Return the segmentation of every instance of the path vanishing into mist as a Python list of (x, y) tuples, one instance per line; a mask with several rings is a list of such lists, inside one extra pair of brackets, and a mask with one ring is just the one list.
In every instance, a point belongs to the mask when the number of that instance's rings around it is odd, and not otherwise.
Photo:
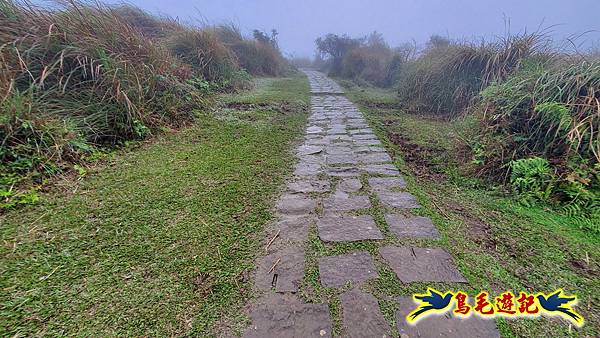
[[(346, 98), (338, 85), (320, 72), (304, 71), (311, 83), (311, 111), (304, 141), (295, 151), (299, 160), (295, 171), (277, 205), (277, 218), (276, 227), (267, 242), (267, 254), (258, 261), (255, 276), (255, 286), (261, 294), (258, 300), (249, 306), (252, 323), (244, 333), (244, 337), (332, 337), (333, 325), (330, 304), (306, 303), (299, 296), (305, 276), (306, 251), (311, 231), (316, 231), (318, 244), (331, 245), (349, 245), (358, 242), (377, 245), (371, 250), (349, 249), (345, 254), (324, 256), (317, 258), (319, 280), (322, 286), (338, 291), (342, 337), (390, 337), (393, 331), (381, 310), (381, 302), (364, 287), (369, 281), (380, 278), (381, 269), (391, 269), (402, 283), (424, 282), (463, 283), (467, 282), (455, 266), (449, 253), (440, 247), (380, 244), (387, 236), (404, 239), (420, 239), (439, 240), (439, 233), (429, 218), (414, 216), (410, 211), (420, 207), (415, 197), (406, 191), (405, 181), (360, 111)], [(465, 320), (447, 316), (425, 318), (415, 326), (408, 326), (404, 318), (416, 306), (408, 295), (392, 300), (397, 303), (396, 328), (401, 337), (500, 337), (494, 321), (472, 318)], [(383, 215), (383, 220), (376, 222), (375, 214)]]

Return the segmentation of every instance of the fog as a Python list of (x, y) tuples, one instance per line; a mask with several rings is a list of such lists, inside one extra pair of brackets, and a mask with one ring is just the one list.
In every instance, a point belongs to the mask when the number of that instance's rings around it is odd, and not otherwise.
[(314, 39), (327, 33), (348, 34), (354, 38), (375, 31), (381, 32), (392, 47), (406, 41), (424, 42), (432, 33), (453, 38), (466, 38), (503, 36), (508, 29), (513, 33), (538, 30), (543, 27), (557, 40), (563, 41), (567, 38), (584, 34), (576, 40), (581, 49), (597, 46), (600, 39), (600, 21), (597, 16), (600, 11), (600, 0), (402, 0), (375, 0), (371, 1), (351, 0), (338, 1), (328, 0), (204, 0), (200, 1), (180, 0), (135, 0), (130, 3), (155, 13), (163, 13), (186, 21), (202, 19), (207, 23), (234, 23), (247, 32), (257, 29), (268, 31), (274, 28), (279, 32), (280, 46), (287, 55), (300, 56), (313, 56), (315, 50)]

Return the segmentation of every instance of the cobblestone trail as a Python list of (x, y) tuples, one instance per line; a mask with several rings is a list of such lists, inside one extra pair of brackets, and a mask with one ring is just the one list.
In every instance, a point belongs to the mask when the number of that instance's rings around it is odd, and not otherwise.
[[(297, 295), (305, 273), (305, 251), (310, 229), (317, 229), (319, 239), (328, 245), (359, 241), (382, 242), (385, 235), (372, 216), (360, 214), (361, 210), (372, 208), (373, 197), (383, 212), (391, 236), (404, 239), (439, 239), (440, 233), (429, 218), (410, 216), (410, 210), (420, 207), (416, 198), (407, 191), (404, 180), (359, 110), (346, 98), (338, 85), (320, 72), (305, 71), (311, 85), (311, 111), (304, 142), (296, 151), (299, 162), (276, 207), (277, 215), (276, 234), (269, 243), (267, 255), (260, 259), (255, 274), (255, 286), (261, 294), (259, 300), (250, 305), (251, 324), (244, 333), (244, 337), (331, 337), (335, 320), (341, 321), (341, 336), (346, 337), (391, 337), (392, 329), (382, 314), (378, 300), (361, 286), (369, 281), (380, 278), (374, 259), (388, 265), (402, 283), (427, 282), (467, 283), (467, 281), (457, 269), (450, 254), (441, 247), (424, 247), (381, 245), (375, 258), (368, 251), (355, 251), (344, 255), (320, 257), (318, 261), (319, 280), (323, 287), (339, 289), (340, 317), (332, 320), (329, 304), (307, 304)], [(500, 337), (494, 321), (472, 318), (466, 320), (445, 316), (431, 317), (421, 321), (415, 326), (408, 325), (404, 318), (415, 305), (409, 295), (397, 299), (396, 331), (402, 337)], [(350, 282), (353, 288), (342, 290)]]

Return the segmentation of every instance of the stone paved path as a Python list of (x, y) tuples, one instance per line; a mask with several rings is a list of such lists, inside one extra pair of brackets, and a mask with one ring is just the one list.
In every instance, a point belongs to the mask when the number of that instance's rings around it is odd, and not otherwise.
[[(330, 337), (334, 326), (328, 304), (307, 304), (297, 295), (305, 274), (305, 249), (311, 229), (316, 229), (319, 239), (328, 245), (360, 241), (382, 242), (384, 235), (372, 216), (359, 213), (372, 207), (373, 199), (385, 213), (385, 219), (390, 235), (403, 239), (439, 239), (440, 234), (429, 218), (410, 216), (410, 210), (420, 207), (416, 198), (404, 190), (407, 184), (358, 109), (346, 98), (338, 85), (320, 72), (305, 71), (311, 85), (312, 98), (311, 111), (304, 141), (296, 150), (298, 161), (295, 171), (276, 207), (278, 220), (274, 234), (267, 244), (267, 254), (259, 260), (255, 275), (255, 286), (263, 294), (250, 308), (251, 324), (244, 333), (244, 337)], [(321, 257), (317, 261), (320, 282), (324, 287), (339, 290), (341, 332), (343, 337), (390, 337), (392, 330), (382, 314), (378, 300), (361, 286), (379, 277), (374, 260), (388, 265), (402, 283), (423, 282), (463, 283), (467, 282), (454, 265), (452, 258), (444, 249), (437, 247), (426, 248), (411, 246), (381, 245), (375, 257), (366, 251), (355, 251), (340, 255)], [(402, 337), (499, 337), (494, 321), (475, 319), (463, 320), (446, 316), (428, 318), (414, 326), (407, 325), (403, 317), (415, 306), (410, 297), (400, 297), (397, 306), (397, 332)]]

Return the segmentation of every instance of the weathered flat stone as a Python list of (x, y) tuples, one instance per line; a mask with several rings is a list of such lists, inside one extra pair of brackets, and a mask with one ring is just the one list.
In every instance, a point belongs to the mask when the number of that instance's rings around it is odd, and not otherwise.
[(460, 338), (468, 337), (471, 338), (500, 338), (494, 319), (484, 319), (480, 317), (474, 316), (465, 319), (447, 314), (435, 314), (420, 320), (414, 325), (408, 324), (406, 318), (417, 306), (410, 297), (402, 297), (398, 299), (399, 304), (399, 308), (396, 314), (396, 318), (397, 328), (401, 337), (437, 337)]
[(352, 149), (350, 147), (334, 146), (330, 146), (326, 148), (326, 153), (329, 155), (335, 155), (350, 154), (352, 153)]
[(337, 167), (335, 168), (327, 168), (327, 172), (326, 170), (327, 175), (334, 177), (355, 177), (360, 176), (360, 172), (358, 168), (354, 167)]
[(396, 176), (400, 175), (400, 173), (396, 167), (392, 164), (369, 164), (361, 167), (362, 170), (367, 173), (373, 175), (385, 175)]
[(344, 337), (355, 338), (376, 337), (380, 338), (387, 337), (392, 337), (390, 327), (388, 323), (381, 312), (376, 298), (369, 294), (355, 288), (340, 295), (342, 310), (342, 318), (343, 328), (345, 332)]
[(295, 177), (296, 176), (314, 176), (318, 175), (321, 171), (322, 170), (322, 166), (317, 163), (313, 163), (301, 162), (299, 163), (298, 163), (294, 172)]
[[(349, 131), (349, 134), (353, 135), (366, 134), (373, 134), (373, 131), (369, 128), (365, 128), (363, 129), (354, 129)], [(362, 125), (362, 122), (361, 123)]]
[(326, 287), (339, 287), (344, 286), (347, 282), (360, 283), (364, 282), (370, 279), (378, 278), (378, 274), (372, 259), (368, 252), (364, 251), (350, 253), (346, 255), (323, 257), (319, 259), (319, 272), (322, 285)]
[(370, 208), (371, 206), (368, 196), (350, 196), (346, 194), (342, 193), (337, 193), (324, 200), (323, 205), (325, 213), (336, 212), (349, 211)]
[(322, 193), (330, 191), (330, 182), (325, 180), (299, 180), (297, 181), (289, 182), (287, 185), (288, 190), (293, 193)]
[(354, 152), (357, 153), (364, 153), (381, 152), (385, 152), (385, 150), (383, 147), (369, 146), (362, 146), (354, 148)]
[(300, 163), (311, 164), (323, 165), (325, 162), (325, 156), (321, 154), (315, 154), (313, 155), (305, 155), (301, 157)]
[(259, 262), (255, 278), (255, 283), (258, 288), (262, 290), (270, 290), (274, 288), (276, 292), (297, 292), (304, 275), (304, 249), (295, 246), (279, 250), (274, 253), (264, 257)]
[(295, 195), (283, 195), (280, 199), (277, 205), (278, 212), (285, 215), (306, 215), (314, 211), (316, 205), (316, 201), (303, 196)]
[(468, 282), (456, 268), (450, 255), (444, 249), (438, 248), (397, 247), (392, 246), (388, 246), (378, 249), (381, 255), (403, 283), (420, 282)]
[(352, 141), (352, 137), (346, 134), (342, 134), (344, 135), (333, 135), (327, 136), (327, 138), (330, 142), (347, 141)]
[(303, 303), (293, 295), (283, 295), (275, 294), (268, 297), (259, 304), (254, 306), (250, 313), (252, 324), (244, 333), (243, 337), (248, 338), (289, 338), (312, 337), (320, 338), (325, 337), (331, 337), (332, 333), (332, 325), (327, 304), (307, 304)]
[(329, 144), (329, 140), (328, 140), (324, 138), (312, 138), (314, 139), (309, 139), (305, 141), (305, 144), (308, 145), (320, 146), (324, 146)]
[(392, 159), (387, 153), (383, 152), (377, 152), (375, 153), (369, 153), (359, 154), (357, 157), (359, 162), (368, 164), (371, 163), (379, 163), (390, 162), (393, 160)]
[(384, 207), (399, 208), (409, 209), (420, 208), (420, 206), (417, 201), (415, 197), (409, 193), (403, 192), (375, 191), (381, 203)]
[(307, 134), (314, 134), (323, 133), (323, 128), (316, 126), (311, 126), (307, 128), (306, 131)]
[(371, 133), (372, 134), (357, 134), (353, 135), (353, 139), (356, 140), (377, 140), (377, 136)]
[(351, 164), (357, 164), (357, 161), (352, 154), (341, 154), (339, 155), (328, 155), (326, 159), (328, 165), (332, 165)]
[(381, 143), (379, 140), (375, 139), (370, 139), (372, 140), (355, 140), (354, 143), (355, 145), (360, 146), (366, 146), (381, 145)]
[(343, 215), (326, 215), (317, 220), (317, 225), (319, 236), (323, 241), (328, 242), (360, 241), (363, 240), (380, 240), (384, 238), (381, 232), (377, 227), (372, 217), (367, 215), (359, 216)]
[(345, 127), (343, 128), (332, 128), (327, 130), (327, 135), (343, 135), (347, 134)]
[(386, 191), (396, 189), (402, 189), (406, 188), (406, 184), (405, 180), (401, 177), (377, 177), (373, 178), (369, 178), (368, 181), (371, 188), (375, 191)]
[(324, 147), (320, 146), (304, 145), (298, 148), (297, 152), (299, 156), (309, 155), (318, 154), (322, 152)]
[(344, 179), (339, 182), (337, 187), (336, 192), (350, 193), (354, 193), (358, 191), (362, 188), (362, 184), (360, 180), (359, 179), (355, 179), (349, 178), (351, 179)]
[(420, 216), (408, 218), (397, 214), (385, 214), (385, 219), (389, 226), (390, 230), (400, 238), (422, 238), (439, 239), (440, 235), (437, 229), (429, 218)]
[(307, 240), (310, 227), (310, 225), (313, 221), (312, 217), (305, 216), (291, 217), (288, 216), (278, 221), (277, 225), (280, 231), (278, 237), (285, 241), (297, 241), (299, 242)]

